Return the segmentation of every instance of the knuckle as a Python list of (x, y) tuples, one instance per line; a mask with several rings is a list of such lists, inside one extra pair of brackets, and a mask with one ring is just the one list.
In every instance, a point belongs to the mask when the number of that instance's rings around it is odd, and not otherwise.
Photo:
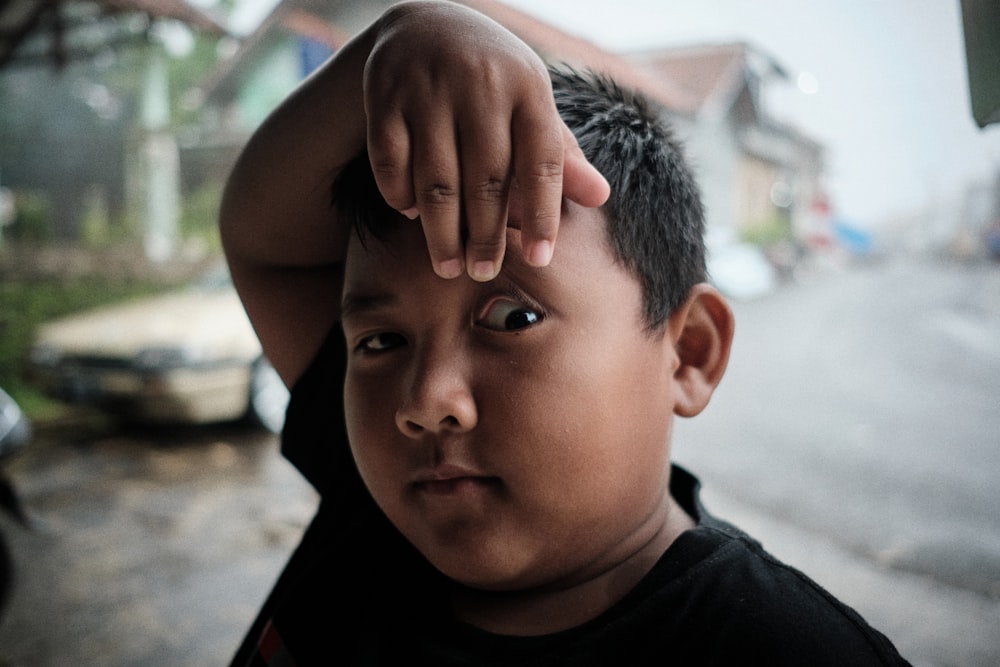
[(375, 180), (381, 188), (400, 188), (404, 183), (408, 173), (405, 165), (397, 161), (391, 160), (372, 160), (371, 165), (372, 173)]
[(407, 189), (406, 170), (396, 163), (383, 162), (372, 164), (372, 171), (376, 185), (386, 202), (391, 206), (397, 208), (410, 205), (412, 201), (412, 193)]
[(421, 188), (420, 197), (424, 205), (428, 205), (433, 207), (450, 206), (456, 203), (458, 196), (457, 189), (453, 186), (441, 183), (433, 183)]
[(404, 170), (402, 165), (396, 162), (387, 160), (383, 161), (373, 161), (371, 165), (373, 173), (377, 178), (396, 179), (402, 177)]
[(489, 258), (494, 257), (500, 254), (504, 247), (504, 239), (499, 235), (492, 234), (488, 235), (470, 235), (466, 242), (466, 251), (471, 255), (477, 257), (485, 257)]
[(501, 203), (506, 199), (508, 192), (508, 185), (506, 180), (497, 178), (489, 178), (474, 185), (470, 191), (471, 197), (476, 201), (490, 204)]
[(529, 177), (540, 184), (548, 184), (551, 182), (562, 178), (563, 170), (563, 165), (561, 161), (540, 161), (533, 164), (529, 173)]
[(547, 208), (539, 208), (530, 212), (530, 224), (532, 228), (537, 231), (542, 232), (558, 228), (560, 217), (560, 210), (551, 210)]

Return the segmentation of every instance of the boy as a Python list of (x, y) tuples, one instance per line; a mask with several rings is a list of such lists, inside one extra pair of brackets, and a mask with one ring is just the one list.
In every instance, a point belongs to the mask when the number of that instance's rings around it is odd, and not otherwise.
[(233, 664), (734, 664), (902, 664), (891, 643), (804, 576), (776, 562), (741, 532), (706, 515), (697, 502), (697, 481), (669, 463), (672, 418), (700, 413), (724, 373), (733, 331), (732, 313), (718, 292), (705, 283), (701, 206), (679, 150), (642, 100), (601, 79), (571, 72), (549, 74), (529, 48), (486, 18), (454, 4), (427, 2), (396, 6), (357, 38), (283, 104), (252, 139), (229, 181), (220, 219), (233, 276), (272, 363), (293, 390), (284, 439), (285, 452), (320, 490), (322, 507)]

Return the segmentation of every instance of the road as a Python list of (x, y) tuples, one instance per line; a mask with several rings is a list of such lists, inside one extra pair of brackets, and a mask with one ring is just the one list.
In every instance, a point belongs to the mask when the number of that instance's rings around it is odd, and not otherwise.
[(314, 511), (317, 501), (310, 488), (278, 453), (276, 437), (236, 426), (152, 431), (113, 428), (85, 419), (43, 430), (9, 471), (36, 525), (30, 533), (0, 519), (0, 528), (8, 538), (17, 569), (14, 594), (0, 623), (0, 667), (176, 666), (180, 667), (226, 665)]
[[(729, 370), (709, 409), (699, 417), (678, 423), (674, 456), (702, 478), (708, 508), (758, 536), (774, 553), (809, 573), (885, 632), (915, 665), (1000, 665), (1000, 371), (1000, 266), (894, 262), (812, 275), (765, 298), (735, 305), (737, 336)], [(37, 524), (29, 533), (0, 518), (19, 569), (16, 592), (0, 624), (0, 665), (7, 667), (63, 665), (225, 665), (315, 507), (313, 492), (278, 454), (276, 438), (238, 426), (152, 431), (110, 428), (90, 417), (44, 430), (9, 470)]]
[(678, 425), (673, 457), (701, 475), (710, 507), (752, 532), (779, 556), (798, 565), (884, 630), (916, 665), (1000, 665), (1000, 404), (1000, 266), (894, 262), (836, 273), (824, 273), (753, 303), (736, 303), (737, 332), (730, 367), (711, 405), (702, 415)]

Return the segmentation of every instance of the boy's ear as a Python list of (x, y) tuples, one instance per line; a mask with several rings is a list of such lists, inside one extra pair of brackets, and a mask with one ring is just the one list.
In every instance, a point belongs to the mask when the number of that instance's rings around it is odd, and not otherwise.
[(686, 301), (673, 313), (668, 321), (668, 334), (678, 359), (678, 364), (674, 374), (676, 396), (674, 413), (685, 418), (695, 416), (706, 407), (713, 393), (723, 376), (727, 366), (734, 332), (734, 320), (732, 312), (724, 297), (713, 287), (706, 283), (700, 283), (692, 288)]

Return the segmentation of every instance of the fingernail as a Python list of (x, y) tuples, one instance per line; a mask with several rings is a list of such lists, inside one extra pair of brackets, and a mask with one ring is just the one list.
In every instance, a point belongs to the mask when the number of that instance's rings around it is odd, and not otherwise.
[(455, 278), (462, 274), (463, 270), (462, 262), (458, 259), (444, 260), (438, 264), (438, 275), (444, 278)]
[(481, 281), (485, 281), (490, 280), (495, 277), (496, 272), (494, 263), (490, 261), (477, 261), (473, 263), (472, 268), (471, 276), (474, 280)]
[(541, 267), (546, 266), (550, 263), (552, 255), (552, 243), (544, 240), (535, 243), (530, 247), (528, 258), (529, 262), (532, 266)]
[(412, 207), (405, 210), (400, 211), (400, 213), (409, 219), (412, 220), (416, 219), (419, 215), (418, 209), (416, 207)]

